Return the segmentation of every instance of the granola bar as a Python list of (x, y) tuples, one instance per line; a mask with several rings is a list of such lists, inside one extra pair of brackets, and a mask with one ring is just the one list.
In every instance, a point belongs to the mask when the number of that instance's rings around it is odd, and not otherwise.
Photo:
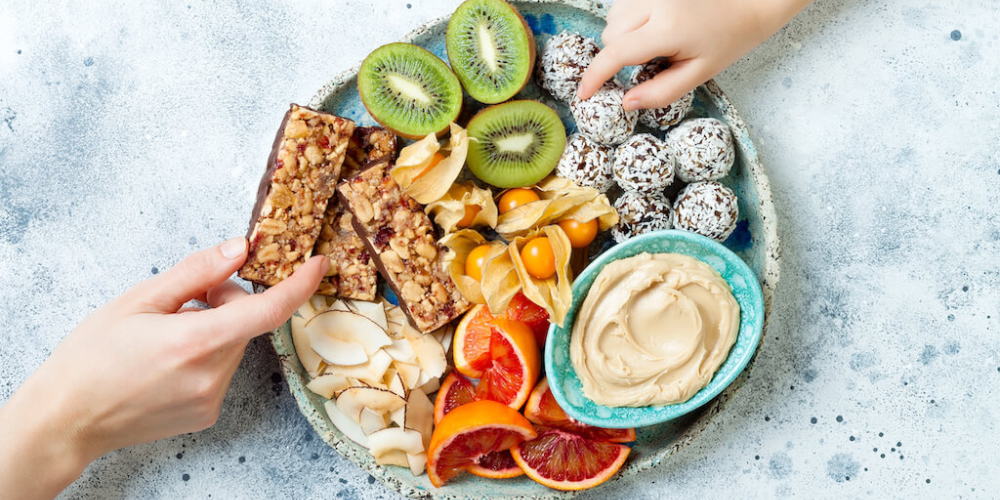
[[(375, 300), (377, 293), (377, 268), (352, 225), (352, 216), (334, 196), (328, 205), (322, 230), (316, 245), (315, 253), (325, 255), (330, 259), (331, 267), (317, 289), (318, 294), (336, 296), (342, 298), (361, 300)], [(396, 137), (392, 132), (380, 127), (357, 127), (354, 132), (348, 146), (341, 177), (346, 178), (357, 174), (364, 164), (384, 158), (393, 161), (396, 155)]]
[(400, 304), (418, 330), (426, 333), (441, 327), (466, 311), (471, 305), (461, 294), (448, 274), (444, 260), (446, 250), (438, 243), (432, 223), (420, 204), (404, 193), (389, 175), (390, 161), (380, 160), (337, 187), (338, 195), (353, 215), (353, 225), (372, 255), (380, 272), (399, 299)]
[(259, 190), (248, 232), (249, 254), (246, 262), (237, 274), (242, 278), (265, 285), (275, 285), (289, 276), (311, 256), (316, 240), (320, 233), (325, 212), (341, 170), (349, 140), (355, 128), (353, 121), (293, 104), (285, 116), (277, 134)]

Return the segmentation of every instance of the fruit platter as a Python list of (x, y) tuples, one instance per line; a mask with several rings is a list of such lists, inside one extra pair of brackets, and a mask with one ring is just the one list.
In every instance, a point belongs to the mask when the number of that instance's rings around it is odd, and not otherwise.
[[(313, 255), (329, 257), (330, 268), (313, 297), (270, 337), (299, 408), (323, 441), (393, 490), (412, 498), (560, 498), (653, 468), (697, 437), (748, 378), (779, 276), (780, 249), (768, 182), (743, 122), (717, 85), (710, 81), (666, 108), (627, 112), (621, 105), (624, 92), (668, 67), (662, 59), (624, 69), (586, 101), (575, 95), (580, 76), (597, 52), (607, 6), (585, 0), (537, 1), (467, 0), (448, 17), (429, 22), (399, 41), (374, 49), (360, 65), (336, 77), (303, 106), (292, 104), (280, 124), (249, 224), (250, 255), (238, 274), (259, 289), (279, 283)], [(588, 407), (611, 410), (684, 409), (637, 427), (627, 418), (605, 425), (566, 401), (567, 370)], [(738, 261), (753, 284), (750, 299), (718, 263)], [(557, 364), (552, 361), (555, 334), (566, 353)], [(683, 254), (695, 244), (722, 257)], [(586, 277), (586, 289), (574, 285), (574, 277)]]

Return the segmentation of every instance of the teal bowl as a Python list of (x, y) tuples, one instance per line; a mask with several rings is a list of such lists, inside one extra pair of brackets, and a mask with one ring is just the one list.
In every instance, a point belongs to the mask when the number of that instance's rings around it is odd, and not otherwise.
[[(762, 336), (765, 314), (763, 294), (756, 275), (740, 257), (721, 244), (694, 233), (675, 230), (665, 230), (645, 234), (614, 246), (589, 264), (575, 280), (572, 287), (573, 299), (563, 326), (552, 325), (545, 348), (545, 368), (553, 396), (568, 415), (584, 423), (607, 428), (627, 428), (651, 426), (679, 418), (708, 403), (737, 379), (755, 353)], [(739, 334), (725, 361), (706, 386), (685, 402), (670, 405), (635, 407), (611, 407), (598, 404), (586, 397), (570, 357), (570, 339), (577, 313), (599, 273), (609, 263), (643, 253), (676, 253), (696, 258), (717, 270), (730, 286), (741, 310)]]

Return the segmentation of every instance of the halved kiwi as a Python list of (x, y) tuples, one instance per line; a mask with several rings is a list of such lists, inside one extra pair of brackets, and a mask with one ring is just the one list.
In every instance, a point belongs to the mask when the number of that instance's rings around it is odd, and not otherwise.
[(467, 160), (467, 165), (474, 175), (493, 186), (507, 188), (533, 185), (548, 175), (556, 166), (565, 148), (566, 140), (565, 129), (557, 113), (544, 104), (529, 100), (517, 100), (485, 108), (471, 119), (468, 125), (469, 136), (474, 139), (470, 144)]
[(412, 139), (419, 139), (431, 133), (442, 135), (459, 115), (462, 104), (462, 89), (456, 76), (444, 62), (432, 53), (416, 45), (404, 43), (392, 43), (374, 50), (363, 62), (358, 74), (358, 89), (363, 103), (368, 112), (377, 122), (401, 136)]
[(448, 58), (465, 91), (477, 101), (490, 104), (506, 101), (519, 92), (528, 82), (534, 66), (536, 50), (533, 34), (521, 15), (513, 6), (501, 0), (467, 0), (457, 8), (448, 24), (446, 39)]

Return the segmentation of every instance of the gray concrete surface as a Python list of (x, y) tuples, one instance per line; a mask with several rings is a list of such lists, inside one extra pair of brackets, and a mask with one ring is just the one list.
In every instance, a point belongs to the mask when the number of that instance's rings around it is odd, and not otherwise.
[[(770, 331), (751, 381), (696, 442), (657, 469), (584, 498), (1000, 498), (1000, 151), (1000, 4), (994, 0), (821, 1), (718, 79), (749, 125), (772, 179), (784, 248), (783, 274)], [(92, 309), (194, 250), (242, 233), (263, 159), (280, 116), (290, 101), (305, 101), (330, 77), (424, 21), (450, 12), (459, 0), (248, 2), (45, 2), (1, 0), (0, 10), (0, 326), (0, 400), (6, 400), (70, 329)], [(218, 425), (204, 432), (115, 452), (97, 461), (65, 494), (65, 498), (388, 498), (394, 496), (315, 437), (287, 391), (268, 342), (255, 341), (236, 377)]]

